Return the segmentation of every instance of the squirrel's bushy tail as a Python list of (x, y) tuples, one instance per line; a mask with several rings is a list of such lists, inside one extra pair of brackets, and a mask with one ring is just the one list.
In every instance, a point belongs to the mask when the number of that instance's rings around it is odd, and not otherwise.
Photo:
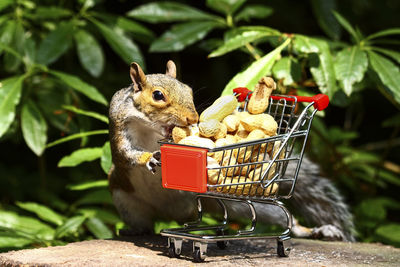
[[(304, 218), (309, 223), (318, 226), (330, 224), (335, 226), (342, 231), (345, 238), (349, 241), (354, 241), (354, 230), (353, 217), (341, 194), (329, 179), (321, 176), (318, 165), (314, 163), (306, 157), (304, 157), (298, 176), (295, 190), (290, 202), (293, 206)], [(286, 173), (293, 173), (296, 167), (295, 164), (289, 164)]]
[[(297, 214), (303, 217), (307, 223), (316, 228), (307, 228), (302, 226), (295, 222), (292, 231), (295, 236), (306, 237), (312, 236), (330, 239), (337, 239), (345, 241), (355, 241), (353, 234), (354, 232), (353, 217), (338, 190), (330, 180), (321, 176), (318, 165), (304, 157), (297, 179), (296, 186), (293, 195), (289, 200), (290, 212)], [(285, 214), (282, 209), (274, 205), (254, 203), (254, 206), (257, 212), (257, 221), (269, 224), (277, 224), (287, 227), (287, 219)], [(250, 215), (248, 206), (238, 203), (230, 203), (229, 208), (229, 213), (234, 217), (238, 218)], [(291, 160), (286, 169), (285, 176), (292, 178), (296, 170), (297, 162)], [(286, 191), (291, 188), (284, 188), (292, 185), (283, 183), (281, 190)]]

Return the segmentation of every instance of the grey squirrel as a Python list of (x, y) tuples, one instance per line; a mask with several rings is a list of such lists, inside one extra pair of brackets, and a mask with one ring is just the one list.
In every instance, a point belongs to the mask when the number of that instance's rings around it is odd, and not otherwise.
[[(195, 194), (184, 191), (164, 189), (161, 182), (159, 140), (170, 136), (173, 126), (187, 126), (198, 122), (198, 116), (193, 101), (192, 89), (176, 79), (176, 66), (172, 61), (168, 61), (166, 73), (145, 75), (138, 63), (131, 63), (130, 72), (132, 82), (131, 86), (117, 91), (112, 98), (109, 111), (110, 125), (110, 140), (113, 165), (109, 174), (109, 186), (115, 206), (124, 222), (131, 227), (131, 232), (135, 234), (152, 233), (155, 219), (174, 220), (180, 222), (188, 222), (196, 213)], [(336, 240), (354, 241), (352, 216), (338, 191), (329, 180), (319, 175), (318, 167), (305, 157), (299, 174), (294, 194), (290, 202), (315, 228), (302, 227), (295, 219), (292, 232), (295, 236), (324, 238)], [(275, 211), (276, 207), (269, 205), (255, 204), (261, 222), (286, 224), (285, 214)], [(244, 211), (242, 206), (233, 204), (230, 209), (233, 216), (240, 216)], [(289, 164), (287, 168), (287, 172), (296, 167)]]

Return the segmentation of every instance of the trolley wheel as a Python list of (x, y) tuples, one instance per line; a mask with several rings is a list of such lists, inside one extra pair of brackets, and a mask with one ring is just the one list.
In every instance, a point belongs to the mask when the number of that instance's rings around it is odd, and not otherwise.
[(290, 247), (285, 248), (284, 243), (283, 241), (279, 240), (277, 242), (277, 253), (279, 257), (288, 257), (290, 253)]
[(169, 257), (174, 258), (179, 258), (180, 256), (180, 254), (177, 254), (175, 250), (175, 244), (172, 242), (171, 242), (169, 247), (168, 249), (168, 253)]
[(193, 256), (194, 262), (195, 262), (199, 263), (204, 261), (205, 257), (202, 255), (201, 254), (200, 248), (196, 247), (193, 252)]

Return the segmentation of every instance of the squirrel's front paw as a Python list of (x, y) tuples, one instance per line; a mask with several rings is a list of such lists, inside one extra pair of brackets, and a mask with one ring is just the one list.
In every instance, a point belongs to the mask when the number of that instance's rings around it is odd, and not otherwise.
[(161, 152), (159, 151), (157, 151), (152, 153), (152, 157), (150, 157), (146, 164), (147, 169), (153, 173), (154, 175), (156, 171), (155, 167), (157, 166), (161, 166)]

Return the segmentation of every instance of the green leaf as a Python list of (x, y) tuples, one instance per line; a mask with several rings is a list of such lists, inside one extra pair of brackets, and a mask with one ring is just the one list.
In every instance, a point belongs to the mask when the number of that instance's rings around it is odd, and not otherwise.
[(101, 239), (110, 239), (113, 237), (113, 233), (110, 230), (100, 219), (95, 217), (92, 217), (88, 219), (85, 224), (88, 228), (88, 229), (96, 238)]
[(50, 7), (42, 6), (37, 6), (39, 7), (35, 8), (34, 18), (37, 19), (49, 20), (54, 19), (59, 19), (67, 17), (72, 16), (72, 11), (61, 7), (55, 6), (48, 6)]
[[(344, 141), (353, 140), (358, 137), (359, 137), (358, 133), (354, 131), (346, 131), (339, 127), (333, 126), (329, 128), (327, 139), (328, 137), (332, 143), (336, 144), (340, 144), (344, 142)], [(351, 156), (353, 156), (351, 155), (357, 151), (352, 148), (350, 148), (346, 146), (344, 147), (348, 150), (344, 151)]]
[[(62, 104), (69, 104), (75, 100), (70, 97), (74, 94), (70, 94), (68, 89), (65, 87), (60, 85), (61, 82), (52, 76), (48, 76), (43, 82), (41, 82), (40, 90), (36, 90), (35, 95), (37, 100), (37, 104), (45, 117), (47, 122), (58, 129), (63, 133), (68, 134), (78, 132), (81, 130), (78, 126), (75, 120), (70, 120), (68, 112), (62, 112)], [(54, 88), (59, 88), (55, 91)]]
[(302, 35), (298, 34), (295, 34), (293, 42), (293, 46), (296, 51), (300, 53), (319, 53), (320, 51), (319, 45), (315, 42), (315, 39)]
[(0, 11), (7, 8), (9, 6), (14, 3), (14, 0), (3, 0), (1, 1), (0, 2)]
[(109, 130), (94, 130), (96, 131), (91, 131), (74, 134), (57, 140), (47, 144), (47, 148), (60, 144), (66, 142), (77, 139), (93, 135), (106, 134), (110, 133), (107, 131)]
[(398, 174), (395, 174), (391, 172), (384, 170), (379, 169), (381, 170), (377, 171), (377, 175), (378, 175), (380, 179), (392, 184), (397, 185), (395, 186), (400, 186), (400, 178)]
[(367, 56), (365, 52), (361, 50), (359, 46), (353, 46), (351, 47), (345, 48), (338, 53), (336, 57), (335, 66), (335, 71), (337, 79), (343, 84), (344, 91), (348, 96), (352, 93), (353, 89), (353, 84), (360, 82), (363, 78), (368, 66), (368, 60)]
[(314, 15), (315, 16), (320, 27), (331, 39), (338, 40), (340, 39), (341, 32), (341, 28), (334, 16), (332, 12), (334, 10), (337, 8), (336, 1), (334, 0), (311, 0), (311, 4)]
[(47, 124), (44, 118), (34, 102), (28, 101), (23, 105), (21, 115), (21, 127), (24, 139), (29, 148), (38, 156), (42, 155), (44, 151), (46, 145), (47, 137)]
[(350, 154), (344, 157), (343, 158), (342, 162), (348, 165), (355, 164), (368, 164), (379, 163), (380, 159), (377, 155), (370, 153), (362, 151), (352, 150)]
[(78, 108), (74, 106), (68, 105), (63, 105), (62, 108), (78, 114), (94, 118), (99, 120), (108, 124), (109, 122), (108, 117), (101, 114), (95, 112), (83, 110)]
[(55, 231), (53, 228), (37, 219), (30, 217), (25, 216), (21, 216), (13, 212), (0, 210), (0, 227), (6, 228), (14, 231), (21, 235), (28, 236), (32, 238), (37, 238), (45, 240), (53, 240)]
[(108, 180), (96, 180), (98, 181), (94, 181), (84, 182), (79, 184), (73, 185), (68, 185), (67, 187), (69, 190), (78, 191), (84, 190), (101, 187), (107, 187), (108, 185)]
[(385, 36), (392, 35), (400, 35), (400, 28), (389, 28), (391, 29), (387, 29), (377, 32), (366, 37), (365, 40), (369, 40), (374, 39)]
[(268, 36), (273, 36), (280, 35), (279, 31), (266, 27), (245, 27), (237, 29), (237, 33), (230, 38), (221, 46), (210, 54), (208, 57), (215, 57), (220, 56), (246, 45), (247, 44), (261, 38)]
[(235, 76), (225, 87), (221, 95), (228, 95), (232, 94), (232, 90), (237, 87), (243, 87), (252, 88), (256, 85), (260, 78), (268, 74), (271, 70), (275, 62), (280, 55), (280, 52), (289, 44), (291, 40), (287, 39), (286, 41), (265, 56), (254, 62), (246, 69)]
[(253, 18), (256, 19), (263, 19), (268, 17), (273, 13), (273, 9), (270, 7), (264, 5), (260, 5), (254, 4), (256, 5), (247, 5), (233, 18), (238, 22), (242, 20), (249, 21)]
[(400, 103), (400, 72), (398, 67), (393, 63), (389, 60), (371, 51), (368, 51), (369, 60), (372, 68), (378, 75), (383, 84), (389, 88), (390, 92), (397, 103)]
[(146, 43), (149, 43), (153, 41), (156, 37), (155, 33), (154, 33), (150, 30), (142, 25), (136, 22), (129, 19), (127, 19), (123, 17), (118, 17), (116, 25), (120, 28), (126, 32), (129, 32), (134, 33), (135, 40), (141, 40)]
[(16, 202), (16, 205), (21, 208), (28, 211), (35, 213), (39, 218), (43, 220), (54, 224), (58, 226), (60, 226), (64, 221), (64, 217), (46, 206), (37, 203), (31, 202)]
[(25, 64), (29, 67), (33, 65), (36, 61), (36, 55), (37, 47), (35, 42), (31, 35), (30, 37), (26, 38), (24, 44), (23, 51), (24, 57), (23, 59)]
[(95, 147), (97, 148), (84, 148), (76, 150), (71, 154), (67, 156), (65, 156), (59, 161), (58, 166), (59, 167), (73, 167), (78, 165), (84, 162), (89, 162), (97, 159), (101, 157), (102, 153), (102, 148), (101, 148)]
[(154, 226), (154, 233), (156, 234), (158, 234), (162, 231), (160, 230), (166, 229), (177, 228), (182, 227), (175, 221), (155, 221)]
[(311, 41), (315, 43), (319, 48), (319, 54), (309, 54), (310, 64), (310, 70), (321, 92), (328, 95), (331, 98), (337, 90), (336, 83), (336, 78), (333, 60), (330, 51), (328, 44), (326, 42), (315, 39)]
[(78, 30), (74, 35), (77, 47), (77, 51), (79, 59), (84, 69), (88, 71), (91, 75), (95, 77), (99, 77), (103, 70), (104, 66), (104, 55), (101, 47), (95, 38), (88, 32), (83, 30)]
[(356, 211), (361, 215), (363, 219), (371, 220), (376, 222), (383, 221), (386, 217), (386, 209), (384, 203), (379, 199), (364, 199), (359, 206), (358, 206)]
[(48, 65), (54, 62), (67, 51), (70, 46), (72, 41), (73, 31), (73, 23), (61, 23), (56, 29), (49, 33), (41, 43), (39, 47), (37, 55), (37, 62), (44, 65)]
[(36, 241), (29, 238), (23, 237), (15, 233), (9, 232), (0, 232), (0, 248), (21, 248), (34, 242)]
[(183, 4), (175, 2), (155, 2), (153, 3), (145, 4), (138, 7), (128, 12), (127, 16), (135, 18), (144, 21), (152, 23), (171, 22), (179, 21), (198, 20), (209, 20), (215, 19), (215, 16), (205, 13), (188, 5)]
[(105, 223), (114, 225), (122, 221), (121, 220), (120, 217), (114, 212), (108, 211), (102, 207), (91, 207), (87, 208), (79, 208), (77, 211), (82, 214), (88, 217), (94, 217), (98, 218), (104, 222)]
[(25, 77), (24, 75), (20, 76), (15, 76), (1, 81), (0, 84), (0, 137), (6, 132), (13, 121), (15, 116), (15, 108), (18, 103), (20, 99), (22, 87), (22, 83)]
[(276, 79), (283, 79), (283, 84), (287, 86), (288, 85), (292, 84), (295, 82), (299, 81), (301, 77), (301, 68), (299, 64), (290, 58), (288, 57), (284, 57), (279, 60), (276, 63), (272, 69), (272, 73)]
[(103, 147), (102, 150), (101, 162), (101, 166), (103, 170), (106, 174), (108, 174), (111, 168), (112, 164), (112, 159), (110, 143), (108, 142), (106, 142)]
[[(16, 52), (9, 52), (9, 49), (5, 49), (7, 52), (4, 57), (4, 65), (5, 69), (9, 72), (15, 72), (19, 67), (21, 63), (21, 56), (24, 52), (25, 36), (25, 32), (22, 23), (16, 23), (12, 37), (12, 39), (9, 45)], [(17, 53), (18, 55), (15, 54)]]
[(8, 20), (4, 27), (2, 27), (2, 30), (0, 34), (0, 53), (4, 48), (2, 47), (6, 46), (8, 47), (13, 39), (14, 34), (16, 26), (17, 23), (13, 20)]
[(85, 204), (108, 204), (113, 205), (113, 203), (110, 192), (108, 189), (98, 189), (100, 190), (93, 191), (86, 194), (81, 198), (77, 201), (76, 200), (75, 205), (79, 206)]
[(382, 241), (396, 246), (400, 246), (400, 224), (394, 223), (390, 223), (392, 224), (386, 224), (382, 226), (379, 226), (375, 231), (376, 235), (378, 235)]
[(86, 83), (76, 76), (62, 72), (61, 72), (53, 70), (49, 71), (49, 73), (55, 76), (70, 87), (83, 94), (92, 100), (107, 106), (108, 102), (107, 101), (101, 93), (93, 86)]
[(206, 3), (207, 7), (208, 7), (216, 11), (226, 15), (231, 15), (238, 9), (247, 1), (245, 0), (207, 0)]
[(141, 53), (139, 49), (135, 43), (125, 35), (123, 31), (118, 27), (111, 28), (104, 24), (94, 19), (90, 19), (98, 28), (107, 42), (111, 47), (120, 57), (124, 61), (129, 64), (134, 61), (143, 67), (146, 65), (144, 61)]
[(373, 50), (380, 53), (392, 58), (392, 59), (396, 61), (400, 64), (400, 53), (392, 50), (380, 48), (378, 47), (371, 47), (372, 49)]
[(83, 224), (86, 219), (86, 217), (84, 216), (75, 216), (68, 219), (60, 226), (56, 229), (55, 233), (55, 237), (57, 238), (61, 238), (68, 235), (69, 234), (73, 234), (77, 232), (79, 227)]
[(158, 39), (154, 41), (150, 47), (150, 52), (170, 52), (181, 51), (186, 47), (204, 38), (210, 31), (219, 26), (219, 24), (215, 22), (211, 21), (198, 21), (194, 22), (189, 22), (175, 25), (169, 30), (163, 33)]
[(357, 44), (360, 40), (359, 36), (356, 31), (351, 25), (345, 18), (335, 11), (332, 11), (338, 22), (342, 25), (344, 29), (350, 33), (350, 35), (356, 40)]

